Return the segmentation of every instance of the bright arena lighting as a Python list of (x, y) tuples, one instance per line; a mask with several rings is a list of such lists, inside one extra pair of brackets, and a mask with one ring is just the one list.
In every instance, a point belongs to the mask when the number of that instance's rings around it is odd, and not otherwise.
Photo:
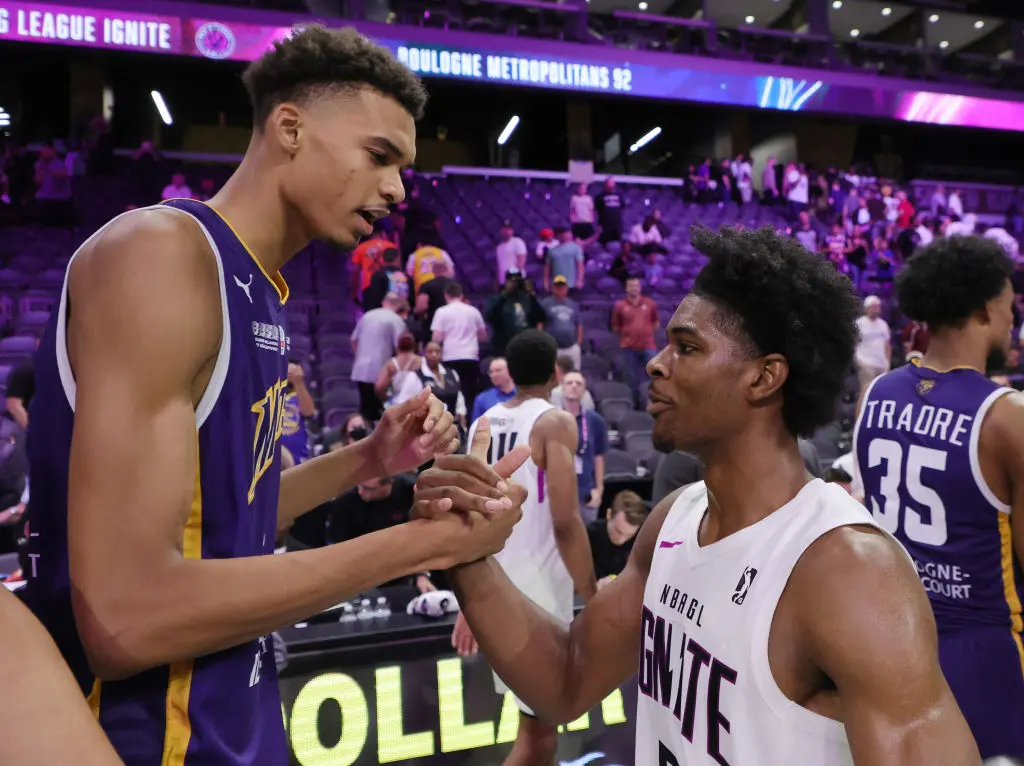
[(891, 15), (893, 10), (889, 7), (885, 7), (881, 9), (881, 15), (886, 16), (886, 17)]
[(513, 115), (502, 131), (497, 140), (497, 145), (502, 146), (507, 142), (518, 125), (520, 121), (519, 115)]
[(648, 3), (641, 0), (642, 1), (638, 3), (638, 6), (639, 10), (644, 11), (648, 9)]
[(855, 28), (850, 30), (850, 36), (855, 38), (860, 36), (860, 29)]
[(979, 30), (983, 28), (985, 24), (984, 20), (978, 20), (974, 22), (974, 28)]
[(945, 49), (949, 47), (949, 41), (944, 40), (939, 43), (939, 47), (942, 49)]
[(11, 119), (10, 115), (4, 108), (0, 107), (0, 127), (9, 127), (11, 124)]
[(173, 119), (162, 95), (159, 91), (153, 90), (151, 93), (151, 97), (153, 101), (161, 119), (165, 125), (169, 126), (173, 124)]
[(636, 153), (637, 151), (660, 135), (662, 131), (662, 127), (655, 127), (648, 132), (631, 145), (629, 151), (630, 154)]
[(755, 17), (752, 15), (747, 15), (745, 18), (745, 23), (748, 24), (753, 24), (755, 21)]
[(929, 22), (934, 23), (938, 22), (939, 18), (940, 18), (939, 14), (933, 14), (929, 16)]
[(836, 10), (838, 10), (842, 8), (843, 4), (842, 0), (835, 0), (832, 4), (832, 8)]

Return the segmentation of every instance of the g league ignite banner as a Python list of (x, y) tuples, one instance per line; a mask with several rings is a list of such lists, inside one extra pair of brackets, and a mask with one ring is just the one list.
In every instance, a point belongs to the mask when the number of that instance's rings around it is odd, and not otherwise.
[[(501, 762), (517, 735), (519, 713), (509, 693), (501, 697), (495, 693), (491, 671), (484, 661), (445, 656), (377, 665), (294, 673), (290, 667), (280, 678), (285, 728), (290, 743), (292, 766), (369, 766), (399, 762), (424, 766), (466, 766)], [(558, 762), (564, 766), (621, 766), (634, 763), (635, 677), (582, 717), (566, 725), (559, 737)]]
[[(1024, 102), (975, 95), (917, 90), (918, 83), (858, 73), (842, 73), (784, 67), (766, 67), (762, 64), (455, 31), (358, 22), (354, 25), (389, 49), (412, 70), (424, 76), (503, 84), (790, 111), (825, 112), (938, 124), (1024, 131)], [(255, 59), (275, 42), (293, 34), (295, 17), (265, 12), (158, 2), (132, 3), (127, 0), (109, 0), (111, 7), (102, 9), (34, 3), (0, 2), (0, 40), (79, 46), (246, 61)]]

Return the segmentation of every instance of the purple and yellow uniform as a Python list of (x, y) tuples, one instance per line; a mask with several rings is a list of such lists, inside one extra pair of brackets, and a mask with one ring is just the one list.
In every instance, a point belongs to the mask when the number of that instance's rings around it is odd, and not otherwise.
[(991, 405), (1010, 392), (971, 368), (941, 372), (913, 363), (876, 378), (865, 393), (854, 435), (854, 449), (865, 492), (865, 501), (873, 516), (906, 547), (913, 559), (933, 607), (938, 629), (941, 666), (985, 758), (1001, 755), (1024, 758), (1024, 653), (1021, 595), (1024, 591), (1024, 577), (1013, 549), (1009, 506), (998, 499), (983, 478), (977, 454), (982, 425)]
[[(122, 681), (102, 683), (91, 674), (75, 624), (70, 597), (67, 534), (68, 470), (76, 387), (68, 357), (66, 338), (67, 319), (72, 311), (65, 282), (58, 311), (54, 313), (38, 351), (29, 443), (32, 488), (27, 603), (52, 634), (119, 755), (128, 766), (215, 764), (251, 766), (286, 764), (288, 758), (272, 643), (267, 637), (197, 659), (148, 670)], [(289, 289), (279, 276), (271, 280), (228, 224), (210, 206), (191, 200), (171, 200), (162, 204), (198, 221), (216, 258), (219, 273), (223, 334), (211, 379), (195, 413), (198, 460), (193, 497), (181, 546), (185, 559), (245, 557), (274, 553), (280, 473), (279, 450), (287, 389), (288, 340), (285, 307)]]

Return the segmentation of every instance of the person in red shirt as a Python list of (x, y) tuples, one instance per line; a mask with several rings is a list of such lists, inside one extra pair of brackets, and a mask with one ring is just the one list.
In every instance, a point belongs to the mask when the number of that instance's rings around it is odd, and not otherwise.
[(654, 338), (654, 332), (660, 325), (656, 304), (648, 297), (642, 295), (642, 287), (640, 278), (632, 277), (625, 282), (626, 298), (617, 302), (612, 312), (611, 327), (620, 339), (621, 355), (626, 369), (633, 395), (635, 406), (641, 407), (639, 388), (641, 384), (648, 376), (646, 370), (647, 364), (656, 354), (657, 349)]
[(363, 292), (369, 287), (373, 274), (383, 267), (383, 254), (385, 250), (395, 248), (394, 243), (384, 237), (383, 232), (374, 232), (373, 238), (360, 243), (355, 249), (350, 259), (352, 271), (351, 278), (351, 296), (353, 301), (359, 302)]
[(912, 224), (915, 213), (915, 207), (909, 200), (906, 191), (900, 189), (895, 195), (899, 202), (897, 209), (897, 223), (900, 229), (909, 228)]
[(907, 359), (920, 358), (927, 352), (930, 339), (930, 333), (925, 323), (913, 321), (906, 326), (902, 333), (902, 339), (904, 347), (904, 351)]

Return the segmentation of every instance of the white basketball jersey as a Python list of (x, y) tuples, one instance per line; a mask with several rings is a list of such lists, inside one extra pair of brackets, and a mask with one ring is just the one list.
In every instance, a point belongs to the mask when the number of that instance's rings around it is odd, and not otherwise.
[(635, 766), (798, 766), (852, 766), (853, 762), (843, 724), (815, 714), (788, 699), (777, 686), (769, 666), (768, 641), (774, 611), (794, 566), (807, 548), (829, 529), (852, 524), (876, 526), (868, 511), (839, 487), (814, 479), (792, 501), (759, 522), (708, 546), (698, 546), (698, 529), (708, 506), (707, 489), (702, 481), (683, 491), (671, 508), (660, 532), (645, 590), (642, 623)]
[[(517, 588), (549, 613), (568, 623), (572, 619), (573, 583), (556, 545), (546, 480), (543, 472), (531, 458), (513, 473), (511, 480), (527, 488), (529, 495), (522, 507), (523, 517), (516, 525), (503, 550), (494, 556)], [(487, 462), (492, 466), (517, 445), (529, 444), (532, 428), (539, 417), (553, 408), (547, 400), (532, 398), (512, 408), (499, 403), (485, 413), (491, 423), (491, 444)], [(469, 436), (470, 444), (477, 425), (473, 423)]]

